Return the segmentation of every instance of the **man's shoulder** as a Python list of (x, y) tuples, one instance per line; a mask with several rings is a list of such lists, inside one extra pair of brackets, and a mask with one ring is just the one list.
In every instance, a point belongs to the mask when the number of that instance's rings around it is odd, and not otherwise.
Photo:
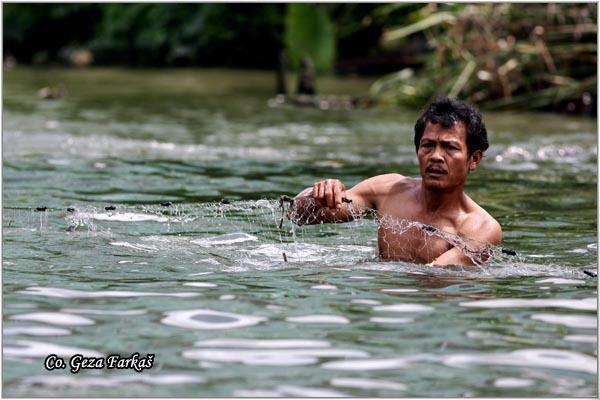
[(378, 210), (381, 206), (381, 204), (390, 198), (390, 196), (399, 194), (408, 191), (408, 189), (415, 186), (415, 179), (410, 178), (394, 173), (374, 176), (364, 180), (349, 190), (348, 193), (354, 197), (358, 197), (364, 206)]
[(469, 198), (470, 202), (468, 211), (461, 225), (460, 230), (461, 234), (474, 239), (494, 244), (499, 244), (502, 239), (502, 230), (500, 225), (496, 219), (492, 216), (483, 208)]
[(388, 173), (390, 174), (385, 174), (374, 176), (368, 179), (371, 185), (381, 194), (388, 194), (393, 191), (402, 191), (414, 187), (416, 182), (414, 178), (407, 177), (400, 174), (394, 173)]

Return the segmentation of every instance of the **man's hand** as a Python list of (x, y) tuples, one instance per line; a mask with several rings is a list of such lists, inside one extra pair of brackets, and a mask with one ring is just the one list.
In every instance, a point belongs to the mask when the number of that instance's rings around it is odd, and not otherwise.
[(342, 209), (342, 198), (346, 195), (344, 183), (337, 179), (327, 179), (316, 183), (312, 186), (312, 197), (323, 207), (327, 207), (331, 209)]
[(367, 208), (373, 208), (373, 204), (370, 196), (372, 192), (371, 180), (363, 181), (346, 192), (344, 184), (339, 179), (328, 179), (317, 182), (311, 187), (305, 189), (296, 196), (288, 209), (287, 215), (290, 220), (299, 225), (304, 225), (324, 223), (341, 223), (351, 221), (358, 216), (363, 214)]

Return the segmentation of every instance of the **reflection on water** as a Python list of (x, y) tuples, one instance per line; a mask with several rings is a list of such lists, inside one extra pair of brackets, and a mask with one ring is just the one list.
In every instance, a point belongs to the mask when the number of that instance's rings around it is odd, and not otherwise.
[[(372, 257), (376, 244), (376, 222), (369, 218), (347, 224), (295, 228), (284, 220), (276, 200), (280, 194), (292, 195), (317, 180), (334, 175), (350, 186), (368, 176), (392, 171), (411, 176), (419, 174), (411, 138), (416, 111), (389, 109), (327, 111), (268, 106), (273, 78), (267, 72), (183, 71), (64, 70), (44, 71), (17, 69), (4, 72), (3, 173), (4, 390), (11, 396), (288, 396), (577, 397), (597, 395), (597, 282), (582, 271), (597, 268), (596, 184), (596, 121), (551, 115), (485, 114), (492, 145), (481, 167), (470, 176), (466, 191), (502, 223), (505, 247), (517, 250), (518, 257), (498, 253), (489, 264), (472, 268), (438, 268), (399, 262), (373, 262)], [(44, 370), (43, 359), (53, 353), (67, 358), (76, 353), (98, 357), (109, 354), (130, 355), (135, 352), (156, 354), (154, 367), (141, 373), (113, 370), (70, 372)], [(369, 81), (327, 79), (321, 86), (324, 93), (363, 94)], [(61, 81), (70, 95), (59, 101), (39, 101), (35, 94), (40, 87)]]
[(213, 310), (192, 310), (190, 311), (178, 311), (168, 312), (166, 317), (161, 320), (163, 324), (192, 329), (216, 330), (237, 328), (247, 326), (255, 325), (266, 320), (264, 318), (240, 315), (229, 313), (225, 313)]

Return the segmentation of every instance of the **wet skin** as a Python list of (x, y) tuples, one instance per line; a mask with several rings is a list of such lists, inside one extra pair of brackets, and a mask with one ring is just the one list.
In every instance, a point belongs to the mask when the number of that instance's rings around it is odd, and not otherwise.
[[(486, 246), (501, 244), (502, 232), (497, 221), (463, 192), (468, 173), (476, 169), (484, 155), (478, 149), (469, 155), (466, 143), (466, 126), (460, 122), (446, 129), (440, 125), (428, 123), (421, 138), (417, 152), (421, 178), (411, 178), (396, 174), (379, 175), (365, 180), (346, 191), (343, 183), (336, 179), (329, 179), (318, 182), (298, 195), (288, 215), (298, 223), (305, 224), (336, 222), (345, 222), (353, 219), (349, 206), (342, 201), (343, 196), (350, 199), (354, 209), (371, 209), (376, 211), (381, 222), (378, 231), (379, 256), (385, 260), (399, 260), (419, 263), (470, 265), (484, 261)], [(435, 227), (440, 230), (465, 238), (468, 251), (417, 227), (403, 229), (401, 220), (418, 221)]]

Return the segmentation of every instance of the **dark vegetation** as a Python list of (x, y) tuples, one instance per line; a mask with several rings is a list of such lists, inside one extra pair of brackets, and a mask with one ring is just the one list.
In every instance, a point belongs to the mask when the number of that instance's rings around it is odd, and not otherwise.
[(588, 114), (595, 114), (597, 91), (597, 7), (594, 3), (508, 4), (417, 4), (403, 3), (381, 4), (235, 3), (196, 3), (144, 4), (140, 3), (22, 4), (8, 3), (3, 8), (5, 65), (23, 64), (46, 65), (111, 65), (131, 67), (214, 67), (276, 69), (283, 50), (291, 67), (297, 70), (305, 58), (310, 58), (318, 74), (328, 73), (384, 76), (373, 86), (369, 94), (372, 102), (419, 107), (439, 94), (452, 95), (489, 109), (549, 110)]
[[(95, 65), (111, 65), (157, 67), (185, 66), (251, 68), (272, 69), (276, 67), (279, 52), (284, 49), (286, 41), (301, 42), (305, 46), (312, 47), (317, 54), (331, 52), (331, 62), (326, 66), (319, 65), (321, 71), (329, 69), (335, 53), (342, 59), (367, 58), (377, 46), (384, 24), (373, 24), (364, 28), (361, 20), (380, 5), (374, 4), (357, 4), (353, 5), (333, 4), (318, 6), (297, 4), (293, 5), (279, 4), (122, 4), (110, 3), (100, 4), (89, 3), (85, 4), (4, 4), (4, 54), (14, 57), (18, 63), (32, 64), (68, 63), (71, 51), (83, 48), (92, 51)], [(288, 51), (297, 66), (296, 51), (292, 44)]]
[(408, 68), (383, 78), (372, 87), (371, 96), (381, 102), (420, 106), (437, 94), (455, 96), (488, 109), (529, 109), (563, 111), (593, 115), (596, 111), (597, 85), (597, 6), (591, 3), (569, 4), (502, 4), (483, 3), (472, 5), (450, 6), (426, 6), (418, 11), (415, 23), (386, 31), (382, 42), (389, 47), (400, 46), (416, 32), (424, 32), (431, 50), (426, 56), (423, 66), (417, 71)]

